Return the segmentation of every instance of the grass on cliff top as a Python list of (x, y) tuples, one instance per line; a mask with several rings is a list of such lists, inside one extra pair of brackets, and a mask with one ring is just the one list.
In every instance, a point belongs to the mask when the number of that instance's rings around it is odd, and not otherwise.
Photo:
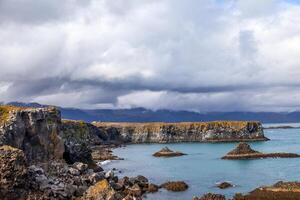
[(11, 111), (24, 109), (22, 107), (18, 107), (5, 105), (0, 105), (0, 125), (1, 125), (7, 121), (9, 117), (9, 112)]
[(131, 123), (123, 122), (125, 123), (119, 122), (121, 123), (115, 122), (96, 122), (92, 123), (96, 126), (101, 127), (148, 127), (150, 128), (159, 127), (171, 125), (174, 125), (180, 128), (180, 127), (184, 128), (185, 127), (200, 127), (198, 126), (205, 127), (230, 127), (236, 129), (241, 129), (247, 126), (249, 123), (254, 125), (255, 124), (259, 124), (259, 122), (253, 121), (211, 121), (209, 122), (188, 122), (168, 123), (159, 122), (139, 123)]

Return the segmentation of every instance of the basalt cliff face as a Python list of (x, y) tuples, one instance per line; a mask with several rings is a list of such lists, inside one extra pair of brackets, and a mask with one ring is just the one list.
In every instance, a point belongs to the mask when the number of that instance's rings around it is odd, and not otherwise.
[(0, 106), (0, 145), (9, 145), (16, 148), (23, 150), (27, 160), (31, 163), (40, 162), (47, 162), (54, 159), (62, 159), (64, 150), (63, 142), (60, 137), (61, 123), (61, 118), (60, 113), (57, 109), (53, 108), (37, 108), (33, 109), (7, 106)]
[(187, 142), (221, 142), (244, 141), (258, 141), (269, 140), (264, 135), (261, 123), (257, 122), (226, 121), (217, 121), (215, 122), (181, 123), (109, 123), (93, 122), (93, 125), (97, 126), (104, 134), (109, 136), (111, 140), (122, 141), (126, 143), (164, 143)]

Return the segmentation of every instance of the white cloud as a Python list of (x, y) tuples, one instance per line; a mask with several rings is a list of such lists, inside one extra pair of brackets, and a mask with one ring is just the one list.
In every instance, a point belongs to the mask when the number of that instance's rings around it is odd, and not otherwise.
[[(12, 10), (15, 1), (0, 1), (0, 80), (11, 83), (4, 91), (0, 101), (20, 100), (80, 107), (107, 107), (112, 105), (118, 107), (143, 106), (154, 109), (161, 108), (199, 110), (247, 110), (275, 109), (285, 110), (297, 109), (298, 105), (291, 99), (299, 99), (297, 90), (300, 85), (300, 59), (298, 53), (300, 49), (300, 5), (281, 0), (230, 0), (222, 2), (213, 0), (205, 1), (154, 0), (146, 1), (131, 0), (127, 1), (90, 0), (83, 4), (81, 1), (70, 0), (65, 3), (58, 1), (41, 1), (37, 4), (30, 0), (26, 0)], [(266, 95), (270, 102), (267, 107), (260, 97)], [(281, 88), (279, 93), (277, 88)]]

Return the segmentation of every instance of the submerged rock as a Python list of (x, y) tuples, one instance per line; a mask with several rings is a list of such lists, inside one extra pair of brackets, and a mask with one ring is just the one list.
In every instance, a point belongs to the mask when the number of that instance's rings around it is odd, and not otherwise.
[(170, 182), (167, 182), (161, 185), (160, 187), (161, 187), (167, 190), (177, 192), (184, 191), (188, 189), (188, 185), (185, 182), (181, 181), (174, 181)]
[(186, 155), (187, 154), (181, 153), (183, 152), (173, 151), (168, 148), (169, 147), (165, 147), (163, 148), (159, 151), (153, 154), (153, 156), (158, 157), (174, 157)]
[(221, 189), (226, 189), (234, 186), (230, 183), (226, 182), (223, 182), (217, 185), (217, 187)]
[(245, 143), (241, 142), (243, 143), (239, 143), (237, 147), (233, 150), (226, 154), (222, 159), (229, 159), (233, 160), (246, 159), (250, 159), (269, 158), (295, 158), (300, 157), (300, 155), (299, 154), (291, 153), (263, 153), (256, 151), (252, 149), (251, 148), (249, 144)]

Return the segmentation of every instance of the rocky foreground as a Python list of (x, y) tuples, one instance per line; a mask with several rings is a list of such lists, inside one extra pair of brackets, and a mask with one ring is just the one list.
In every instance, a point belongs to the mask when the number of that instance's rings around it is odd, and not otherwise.
[(234, 160), (251, 159), (270, 158), (295, 158), (300, 157), (300, 155), (299, 154), (291, 153), (263, 153), (256, 151), (251, 148), (249, 144), (242, 142), (238, 144), (238, 145), (235, 149), (226, 154), (222, 159)]

